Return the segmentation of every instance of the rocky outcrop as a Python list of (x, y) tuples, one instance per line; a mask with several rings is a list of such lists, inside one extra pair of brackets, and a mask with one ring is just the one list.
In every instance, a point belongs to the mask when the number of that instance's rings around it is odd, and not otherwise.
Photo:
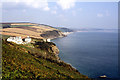
[(57, 46), (53, 46), (55, 45), (51, 46), (53, 53), (54, 53), (58, 55), (59, 53), (59, 48), (58, 50)]
[(48, 38), (52, 39), (60, 37), (65, 37), (65, 35), (61, 33), (61, 32), (57, 30), (52, 30), (54, 31), (47, 31), (40, 35), (40, 36), (44, 38)]
[(39, 57), (39, 56), (46, 58), (52, 59), (55, 60), (59, 60), (58, 53), (59, 55), (59, 50), (56, 45), (52, 42), (42, 42), (38, 41), (34, 43), (35, 48), (37, 48), (43, 51), (42, 54), (42, 56), (38, 53), (39, 54), (33, 53), (31, 54), (34, 54)]
[(57, 60), (60, 60), (59, 56), (58, 58), (59, 52), (59, 50), (57, 46), (56, 45), (52, 45), (51, 47), (51, 51), (54, 53)]

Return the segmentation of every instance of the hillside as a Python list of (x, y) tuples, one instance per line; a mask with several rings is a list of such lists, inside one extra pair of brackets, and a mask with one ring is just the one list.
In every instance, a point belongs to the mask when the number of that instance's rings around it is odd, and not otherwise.
[[(58, 55), (59, 54), (59, 50), (55, 44), (51, 42), (44, 42), (44, 39), (50, 38), (51, 39), (65, 36), (61, 31), (48, 25), (32, 23), (2, 23), (2, 25), (3, 29), (0, 29), (0, 30), (2, 33), (2, 72), (2, 79), (61, 79), (59, 80), (68, 79), (88, 79), (88, 77), (81, 74), (69, 64), (65, 63), (66, 62), (61, 61)], [(12, 42), (7, 42), (6, 39), (11, 36), (20, 36), (23, 38), (27, 36), (29, 36), (32, 38), (32, 42), (27, 44), (19, 44), (19, 45)]]
[(54, 27), (57, 29), (63, 32), (74, 32), (74, 30), (68, 28), (60, 27)]
[(58, 55), (59, 51), (54, 43), (50, 42), (43, 42), (42, 40), (38, 39), (33, 39), (34, 43), (23, 45), (22, 44), (20, 45), (13, 43), (7, 42), (5, 38), (9, 36), (3, 36), (2, 43), (3, 44), (2, 47), (2, 78), (5, 79), (42, 79), (56, 79), (58, 80), (58, 78), (62, 80), (65, 79), (82, 79), (80, 78), (87, 80), (85, 79), (89, 79), (87, 77), (81, 74), (75, 69), (70, 66), (72, 65), (67, 64), (60, 60), (59, 59)]
[(24, 38), (24, 37), (28, 36), (36, 38), (43, 39), (50, 38), (51, 39), (59, 37), (62, 37), (66, 35), (62, 34), (63, 33), (59, 30), (47, 25), (32, 23), (2, 23), (2, 28), (3, 26), (2, 33), (3, 35), (18, 36), (20, 36)]

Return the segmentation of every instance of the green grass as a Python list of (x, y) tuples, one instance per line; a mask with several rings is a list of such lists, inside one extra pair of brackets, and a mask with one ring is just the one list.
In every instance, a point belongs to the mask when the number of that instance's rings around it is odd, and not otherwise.
[[(19, 45), (12, 43), (7, 42), (4, 40), (1, 42), (3, 43), (2, 48), (3, 48), (2, 55), (2, 79), (31, 79), (29, 78), (34, 79), (40, 79), (44, 78), (43, 79), (47, 78), (52, 79), (56, 79), (58, 78), (62, 80), (63, 78), (68, 79), (77, 79), (75, 78), (82, 79), (80, 78), (84, 79), (87, 79), (87, 77), (81, 74), (76, 70), (70, 66), (71, 65), (65, 63), (62, 61), (60, 62), (56, 60), (55, 59), (52, 54), (52, 53), (47, 52), (49, 51), (42, 50), (38, 48), (32, 48), (26, 45)], [(36, 54), (34, 53), (39, 54), (41, 55), (39, 56), (44, 56), (42, 57), (37, 57), (34, 55), (31, 54)], [(46, 54), (50, 56), (48, 56), (44, 57), (45, 56), (44, 53), (48, 53)], [(46, 42), (47, 46), (48, 44)], [(45, 44), (41, 44), (44, 45), (45, 45)]]
[(10, 37), (9, 35), (1, 35), (0, 33), (0, 38), (4, 39), (4, 40)]
[(35, 26), (33, 25), (11, 25), (11, 27), (19, 27), (24, 26), (22, 27), (29, 26), (27, 27), (31, 26)]

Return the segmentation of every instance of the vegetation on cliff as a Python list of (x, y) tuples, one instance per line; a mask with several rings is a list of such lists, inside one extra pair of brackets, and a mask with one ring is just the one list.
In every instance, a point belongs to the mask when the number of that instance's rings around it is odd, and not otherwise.
[[(31, 23), (5, 23), (3, 24), (2, 35), (3, 35), (2, 42), (2, 79), (43, 79), (60, 79), (88, 79), (88, 77), (81, 74), (69, 64), (62, 62), (58, 56), (59, 52), (59, 50), (54, 43), (50, 42), (44, 42), (44, 39), (51, 38), (56, 38), (60, 37), (65, 36), (61, 31), (50, 26), (41, 24)], [(32, 42), (28, 44), (18, 44), (20, 45), (11, 42), (7, 42), (6, 39), (10, 36), (20, 36), (24, 38), (24, 37), (29, 36), (32, 38)]]
[[(51, 42), (46, 42), (48, 43), (41, 41), (43, 40), (36, 40), (35, 38), (31, 44), (22, 45), (22, 44), (20, 45), (13, 43), (8, 42), (4, 39), (2, 39), (2, 72), (2, 78), (5, 79), (38, 79), (44, 78), (55, 79), (59, 78), (60, 79), (78, 79), (76, 78), (81, 79), (79, 78), (87, 79), (87, 77), (81, 74), (75, 69), (70, 66), (72, 65), (67, 64), (62, 61), (61, 62), (57, 56), (58, 52), (57, 48), (52, 48), (56, 46), (55, 44)], [(56, 50), (55, 52), (53, 51)]]

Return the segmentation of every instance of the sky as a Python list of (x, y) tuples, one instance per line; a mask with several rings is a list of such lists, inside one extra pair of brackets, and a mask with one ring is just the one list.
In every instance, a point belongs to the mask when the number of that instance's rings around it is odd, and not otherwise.
[(2, 22), (30, 22), (34, 23), (45, 24), (50, 25), (54, 27), (59, 27), (76, 28), (94, 28), (111, 29), (117, 29), (118, 27), (118, 3), (116, 2), (81, 2), (73, 0), (60, 0), (48, 2), (48, 0), (40, 1), (42, 0), (25, 0), (27, 1), (21, 0), (13, 0), (12, 2), (8, 1), (9, 2), (2, 2)]

